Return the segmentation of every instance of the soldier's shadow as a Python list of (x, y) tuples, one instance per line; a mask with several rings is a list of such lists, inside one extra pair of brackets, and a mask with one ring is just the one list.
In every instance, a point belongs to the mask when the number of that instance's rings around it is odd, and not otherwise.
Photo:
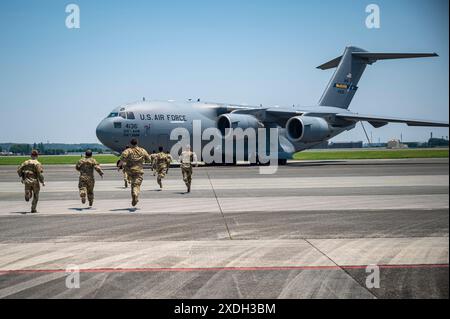
[(29, 212), (21, 211), (23, 212), (11, 212), (11, 214), (22, 214), (20, 215), (32, 214)]
[(89, 211), (93, 210), (93, 208), (85, 207), (81, 208), (69, 208), (69, 210), (78, 211), (78, 212)]
[(109, 211), (114, 212), (119, 212), (124, 211), (131, 212), (135, 212), (140, 209), (136, 208), (123, 208), (121, 209), (112, 209)]

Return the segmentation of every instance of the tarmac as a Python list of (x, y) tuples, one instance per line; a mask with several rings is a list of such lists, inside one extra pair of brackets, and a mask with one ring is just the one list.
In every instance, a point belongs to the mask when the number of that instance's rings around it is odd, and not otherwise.
[[(77, 187), (77, 173), (73, 166), (45, 166), (46, 187), (42, 187), (37, 215), (28, 213), (31, 205), (23, 200), (23, 187), (13, 166), (0, 166), (0, 298), (262, 298), (449, 298), (449, 159), (409, 159), (405, 160), (298, 161), (279, 167), (275, 175), (260, 175), (258, 167), (245, 165), (220, 167), (201, 167), (194, 169), (192, 192), (187, 195), (179, 167), (171, 167), (161, 192), (151, 171), (147, 169), (137, 210), (131, 207), (130, 190), (123, 187), (122, 175), (112, 166), (105, 167), (105, 179), (97, 177), (94, 208), (89, 209), (79, 201)], [(72, 268), (79, 270), (80, 286), (76, 288), (66, 286)], [(379, 288), (367, 285), (374, 264), (379, 271)]]

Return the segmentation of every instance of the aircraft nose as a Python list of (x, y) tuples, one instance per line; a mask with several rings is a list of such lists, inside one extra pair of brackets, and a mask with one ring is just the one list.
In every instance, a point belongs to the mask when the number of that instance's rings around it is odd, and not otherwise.
[(96, 133), (98, 140), (104, 144), (107, 142), (108, 131), (107, 124), (105, 120), (104, 120), (100, 122), (96, 129)]

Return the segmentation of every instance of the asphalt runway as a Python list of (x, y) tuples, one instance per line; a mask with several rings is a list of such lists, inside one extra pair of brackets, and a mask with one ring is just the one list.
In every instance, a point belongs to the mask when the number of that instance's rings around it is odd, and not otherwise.
[[(105, 167), (105, 179), (97, 178), (94, 208), (88, 209), (78, 200), (77, 174), (72, 166), (45, 166), (46, 187), (42, 188), (37, 214), (28, 214), (30, 205), (23, 200), (23, 188), (13, 166), (0, 166), (0, 298), (311, 298), (449, 298), (449, 167), (448, 159), (419, 159), (414, 160), (389, 160), (294, 162), (280, 168), (275, 175), (260, 175), (258, 167), (243, 165), (235, 167), (200, 167), (194, 170), (193, 193), (186, 194), (179, 167), (171, 167), (161, 192), (150, 170), (146, 170), (140, 201), (136, 210), (130, 206), (130, 190), (123, 187), (121, 176), (112, 166)], [(80, 270), (80, 288), (66, 287), (67, 268), (75, 267)], [(376, 265), (379, 270), (379, 288), (368, 287), (369, 265)]]

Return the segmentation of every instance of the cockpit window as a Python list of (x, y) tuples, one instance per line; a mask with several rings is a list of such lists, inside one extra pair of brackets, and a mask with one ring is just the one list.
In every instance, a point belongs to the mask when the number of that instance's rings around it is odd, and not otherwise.
[(135, 114), (132, 112), (128, 112), (123, 111), (119, 112), (113, 112), (108, 115), (108, 118), (121, 117), (124, 119), (128, 119), (133, 120), (135, 119)]

